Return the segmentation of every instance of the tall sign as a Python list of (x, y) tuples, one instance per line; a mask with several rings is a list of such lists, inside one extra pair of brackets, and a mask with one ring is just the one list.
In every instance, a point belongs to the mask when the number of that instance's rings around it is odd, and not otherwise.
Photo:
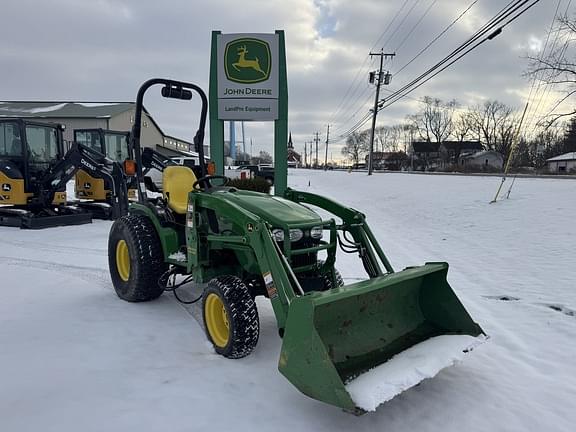
[(210, 154), (216, 165), (216, 172), (220, 175), (224, 174), (224, 121), (275, 121), (274, 146), (275, 180), (275, 195), (282, 195), (286, 189), (287, 165), (287, 85), (284, 35), (283, 31), (277, 31), (273, 34), (249, 33), (222, 34), (218, 31), (212, 31), (212, 41), (209, 96), (210, 100)]

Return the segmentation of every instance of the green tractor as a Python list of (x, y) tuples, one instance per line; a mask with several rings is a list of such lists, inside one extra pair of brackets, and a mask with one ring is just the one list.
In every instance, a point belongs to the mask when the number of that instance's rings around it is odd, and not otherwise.
[[(115, 221), (109, 236), (109, 267), (116, 292), (121, 299), (132, 302), (151, 301), (166, 291), (174, 292), (185, 283), (192, 282), (204, 287), (201, 302), (206, 334), (217, 353), (232, 359), (248, 356), (256, 347), (259, 335), (259, 321), (255, 297), (264, 296), (271, 301), (282, 345), (278, 367), (281, 373), (305, 395), (356, 413), (368, 411), (426, 377), (404, 379), (397, 374), (398, 367), (420, 367), (409, 354), (413, 350), (426, 350), (438, 370), (430, 372), (429, 377), (477, 345), (485, 336), (480, 326), (473, 321), (447, 283), (447, 263), (432, 263), (395, 272), (368, 226), (362, 213), (320, 196), (288, 189), (283, 197), (242, 190), (227, 186), (227, 177), (208, 175), (203, 156), (203, 143), (208, 103), (205, 93), (195, 84), (153, 78), (142, 85), (137, 96), (135, 120), (131, 136), (138, 172), (138, 201), (130, 204), (129, 214)], [(195, 172), (187, 166), (168, 166), (163, 172), (163, 198), (147, 199), (143, 185), (140, 143), (140, 128), (144, 94), (153, 85), (162, 85), (163, 97), (190, 100), (194, 92), (200, 96), (202, 105), (199, 127), (194, 139), (200, 162)], [(345, 253), (356, 254), (367, 275), (365, 280), (346, 285), (335, 266), (338, 247)], [(322, 218), (311, 206), (332, 214), (330, 218)], [(394, 376), (386, 376), (386, 367), (396, 363)]]

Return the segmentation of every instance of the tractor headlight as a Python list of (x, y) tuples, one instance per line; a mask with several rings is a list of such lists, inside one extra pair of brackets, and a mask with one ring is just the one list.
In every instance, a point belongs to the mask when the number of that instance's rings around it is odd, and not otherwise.
[[(290, 229), (289, 232), (290, 241), (292, 242), (296, 242), (302, 239), (303, 237), (303, 231), (300, 229)], [(277, 228), (271, 231), (273, 237), (275, 241), (280, 242), (284, 241), (285, 236), (284, 231), (283, 229)]]
[(314, 239), (321, 239), (323, 236), (323, 228), (320, 226), (316, 226), (318, 227), (313, 227), (310, 231), (310, 236)]
[(303, 237), (303, 231), (300, 229), (290, 229), (289, 231), (290, 241), (292, 242), (296, 242), (302, 239)]
[(275, 241), (280, 242), (284, 241), (284, 230), (282, 229), (273, 229), (272, 231), (272, 235)]

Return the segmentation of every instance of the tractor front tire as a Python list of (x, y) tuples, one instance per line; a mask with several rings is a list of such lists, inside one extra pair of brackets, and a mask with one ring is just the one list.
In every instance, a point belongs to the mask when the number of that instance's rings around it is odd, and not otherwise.
[(207, 336), (212, 343), (216, 352), (225, 357), (235, 359), (245, 357), (253, 351), (257, 343), (259, 335), (259, 319), (256, 304), (250, 293), (249, 289), (242, 280), (234, 276), (221, 276), (211, 280), (204, 291), (202, 304), (204, 324)]
[(164, 259), (161, 244), (155, 228), (149, 218), (143, 215), (127, 215), (118, 219), (113, 223), (110, 233), (108, 245), (108, 253), (110, 274), (116, 293), (121, 299), (131, 302), (141, 302), (156, 299), (163, 293), (164, 289), (157, 281), (167, 268)]

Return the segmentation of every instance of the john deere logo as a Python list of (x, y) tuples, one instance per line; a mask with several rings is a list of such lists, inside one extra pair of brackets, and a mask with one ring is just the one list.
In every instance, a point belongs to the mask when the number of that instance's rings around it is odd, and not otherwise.
[(229, 42), (226, 46), (224, 55), (225, 61), (225, 71), (227, 79), (233, 82), (247, 84), (263, 82), (269, 79), (271, 67), (271, 57), (269, 44), (259, 39), (249, 38), (242, 38)]

